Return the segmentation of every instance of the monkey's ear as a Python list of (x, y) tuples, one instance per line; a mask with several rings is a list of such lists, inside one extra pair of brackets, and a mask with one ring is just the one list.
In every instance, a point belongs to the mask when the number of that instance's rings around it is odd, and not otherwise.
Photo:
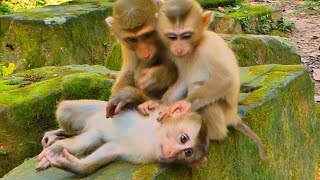
[(203, 27), (209, 26), (208, 25), (210, 22), (211, 21), (212, 11), (205, 11), (202, 15), (201, 20)]
[(105, 21), (108, 25), (110, 27), (112, 27), (113, 19), (114, 21), (113, 17), (110, 16), (106, 18)]
[(189, 167), (194, 168), (199, 167), (207, 162), (207, 158), (205, 157), (203, 157), (203, 158), (192, 163), (188, 165)]

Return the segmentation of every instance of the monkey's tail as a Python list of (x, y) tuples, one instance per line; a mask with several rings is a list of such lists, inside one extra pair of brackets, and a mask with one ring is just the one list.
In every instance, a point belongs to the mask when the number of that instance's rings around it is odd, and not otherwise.
[(254, 141), (257, 145), (259, 150), (260, 157), (263, 161), (267, 162), (268, 160), (268, 158), (265, 150), (265, 146), (257, 134), (252, 131), (243, 121), (241, 121), (234, 126), (235, 128), (236, 129), (244, 134)]

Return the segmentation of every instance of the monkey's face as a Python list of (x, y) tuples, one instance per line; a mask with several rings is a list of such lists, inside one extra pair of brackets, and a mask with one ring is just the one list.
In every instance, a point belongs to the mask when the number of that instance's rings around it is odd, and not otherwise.
[(172, 54), (177, 57), (184, 57), (192, 53), (199, 40), (199, 32), (202, 27), (199, 27), (200, 18), (186, 16), (188, 17), (182, 18), (178, 17), (169, 19), (164, 13), (159, 13), (158, 23), (157, 26), (158, 32), (160, 37), (164, 43), (169, 49)]
[(157, 52), (158, 47), (157, 46), (157, 39), (158, 41), (157, 33), (155, 30), (155, 23), (153, 22), (148, 22), (136, 30), (132, 31), (127, 31), (129, 30), (122, 31), (121, 41), (130, 49), (134, 51), (139, 59), (143, 61), (149, 61), (153, 59)]
[(183, 115), (176, 117), (168, 117), (163, 120), (159, 134), (158, 139), (159, 137), (158, 151), (157, 153), (159, 161), (165, 163), (176, 163), (189, 164), (193, 162), (198, 157), (197, 153), (198, 149), (195, 146), (198, 140), (197, 139), (201, 126), (201, 119), (197, 116), (187, 114)]

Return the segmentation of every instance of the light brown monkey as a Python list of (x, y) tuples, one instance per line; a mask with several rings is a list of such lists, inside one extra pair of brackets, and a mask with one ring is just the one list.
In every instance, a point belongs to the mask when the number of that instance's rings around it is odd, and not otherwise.
[[(206, 30), (211, 18), (211, 11), (204, 12), (200, 5), (194, 0), (168, 0), (163, 6), (159, 13), (157, 30), (166, 47), (170, 49), (169, 57), (174, 61), (178, 69), (178, 79), (174, 85), (164, 94), (162, 101), (165, 103), (174, 103), (160, 113), (159, 121), (166, 115), (178, 111), (182, 113), (190, 111), (195, 111), (202, 115), (203, 119), (208, 125), (208, 134), (210, 139), (215, 140), (219, 140), (223, 139), (227, 136), (228, 126), (232, 126), (248, 136), (258, 145), (260, 156), (263, 160), (267, 161), (267, 156), (265, 150), (265, 146), (257, 135), (246, 125), (243, 122), (237, 113), (240, 87), (240, 77), (239, 68), (234, 54), (222, 38), (213, 32)], [(138, 106), (140, 110), (143, 114), (148, 114), (150, 109), (157, 107), (157, 102), (148, 101)]]
[(162, 1), (160, 0), (119, 0), (114, 4), (112, 17), (106, 18), (106, 21), (115, 36), (121, 44), (122, 50), (123, 63), (120, 75), (113, 86), (111, 96), (107, 108), (107, 118), (119, 113), (121, 109), (127, 105), (137, 105), (150, 99), (159, 99), (167, 89), (171, 85), (174, 83), (177, 77), (177, 71), (175, 65), (166, 56), (165, 49), (162, 43), (159, 39), (155, 28), (157, 19), (156, 14)]
[[(197, 113), (191, 112), (183, 114), (173, 113), (170, 117), (166, 117), (162, 122), (155, 121), (159, 112), (162, 108), (161, 106), (148, 116), (141, 115), (137, 110), (131, 109), (124, 110), (112, 118), (105, 119), (105, 107), (107, 102), (95, 100), (75, 100), (71, 101), (62, 101), (59, 105), (56, 112), (57, 120), (61, 130), (69, 134), (77, 134), (75, 136), (57, 140), (39, 154), (38, 159), (39, 163), (36, 169), (39, 171), (46, 169), (51, 165), (74, 173), (80, 175), (87, 175), (92, 173), (101, 167), (117, 159), (121, 159), (135, 163), (147, 163), (151, 162), (172, 163), (177, 163), (192, 166), (197, 166), (205, 162), (208, 149), (209, 140), (207, 134), (207, 129), (200, 117)], [(91, 151), (94, 150), (91, 154), (83, 158), (78, 159), (75, 155), (82, 155)]]

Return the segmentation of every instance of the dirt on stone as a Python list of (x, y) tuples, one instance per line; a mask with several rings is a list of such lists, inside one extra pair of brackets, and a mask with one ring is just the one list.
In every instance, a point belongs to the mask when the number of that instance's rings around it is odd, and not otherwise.
[(310, 76), (313, 80), (315, 84), (315, 99), (320, 98), (320, 2), (314, 1), (296, 1), (280, 0), (278, 1), (268, 1), (258, 4), (263, 4), (269, 6), (280, 8), (283, 12), (283, 16), (288, 19), (294, 22), (295, 26), (293, 30), (285, 39), (294, 44), (302, 58), (301, 61), (304, 65), (306, 65), (310, 73)]

